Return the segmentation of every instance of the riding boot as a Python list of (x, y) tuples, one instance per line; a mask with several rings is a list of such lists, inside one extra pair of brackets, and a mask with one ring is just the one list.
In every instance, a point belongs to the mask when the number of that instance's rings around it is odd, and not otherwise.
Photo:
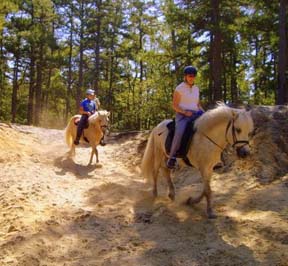
[(75, 141), (74, 139), (74, 144), (77, 145), (79, 145), (79, 143), (83, 130), (82, 126), (81, 126), (79, 122), (77, 129), (77, 133)]
[(82, 115), (77, 128), (77, 133), (75, 141), (74, 139), (74, 144), (77, 145), (78, 145), (83, 131), (88, 121), (88, 116), (86, 115)]
[(177, 161), (175, 157), (170, 157), (172, 158), (169, 158), (166, 164), (167, 168), (171, 169), (175, 169), (177, 164)]
[(104, 135), (100, 141), (100, 145), (103, 146), (107, 145), (106, 144), (105, 140), (104, 139)]

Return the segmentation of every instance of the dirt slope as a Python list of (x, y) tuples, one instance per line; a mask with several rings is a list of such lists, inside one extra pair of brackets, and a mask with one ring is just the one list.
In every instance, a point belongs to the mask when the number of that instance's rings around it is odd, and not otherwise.
[(216, 210), (219, 216), (216, 220), (207, 220), (204, 210), (205, 201), (193, 208), (182, 204), (189, 195), (197, 193), (201, 187), (198, 172), (188, 168), (176, 173), (174, 179), (177, 191), (177, 197), (175, 202), (168, 201), (165, 181), (161, 181), (159, 198), (153, 201), (151, 195), (151, 188), (142, 178), (137, 169), (145, 143), (146, 134), (135, 134), (131, 136), (119, 135), (113, 138), (107, 146), (99, 147), (100, 165), (87, 166), (90, 150), (84, 147), (77, 148), (75, 161), (68, 159), (65, 155), (67, 148), (64, 143), (64, 131), (12, 125), (13, 129), (0, 123), (0, 265), (35, 266), (93, 266), (97, 265), (114, 266), (122, 265), (133, 266), (167, 266), (266, 265), (288, 266), (288, 188), (285, 174), (263, 186), (255, 172), (255, 166), (265, 168), (259, 159), (259, 166), (254, 164), (256, 157), (249, 161), (231, 161), (223, 169), (214, 175), (212, 187), (214, 191)]

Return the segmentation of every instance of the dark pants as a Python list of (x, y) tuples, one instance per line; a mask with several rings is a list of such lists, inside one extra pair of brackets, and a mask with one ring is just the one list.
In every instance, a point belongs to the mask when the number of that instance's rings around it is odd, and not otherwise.
[(88, 125), (88, 120), (89, 116), (85, 114), (83, 114), (80, 119), (79, 123), (77, 127), (77, 131), (76, 140), (79, 141), (81, 137), (83, 131)]
[(170, 152), (170, 158), (173, 157), (175, 157), (176, 153), (180, 147), (182, 138), (183, 135), (187, 125), (189, 122), (193, 121), (199, 117), (199, 115), (194, 111), (193, 115), (190, 117), (184, 115), (179, 113), (176, 113), (175, 123), (176, 121), (175, 128), (175, 132)]

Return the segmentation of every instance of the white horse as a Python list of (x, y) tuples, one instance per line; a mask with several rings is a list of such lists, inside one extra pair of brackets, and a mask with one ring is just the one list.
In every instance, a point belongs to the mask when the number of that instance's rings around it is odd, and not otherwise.
[[(202, 178), (203, 186), (203, 190), (197, 198), (193, 198), (189, 197), (187, 201), (188, 205), (199, 203), (205, 195), (207, 202), (207, 214), (208, 218), (217, 218), (213, 211), (211, 195), (210, 180), (213, 172), (213, 168), (220, 160), (221, 153), (229, 143), (237, 150), (238, 156), (245, 157), (250, 153), (249, 144), (249, 138), (250, 134), (253, 130), (253, 121), (251, 115), (251, 111), (247, 111), (239, 109), (230, 108), (224, 105), (221, 105), (216, 108), (208, 111), (195, 121), (194, 128), (196, 131), (190, 144), (187, 157), (192, 165), (199, 170)], [(169, 188), (169, 196), (172, 201), (175, 197), (175, 189), (171, 177), (171, 171), (166, 166), (166, 161), (168, 156), (165, 150), (165, 141), (168, 133), (167, 124), (172, 120), (164, 120), (153, 129), (149, 137), (145, 152), (142, 161), (141, 168), (143, 176), (148, 179), (153, 179), (153, 193), (156, 198), (157, 194), (157, 180), (159, 169), (163, 170), (163, 172), (167, 180)]]
[[(110, 112), (105, 110), (101, 110), (92, 115), (88, 119), (88, 124), (89, 124), (88, 128), (84, 129), (81, 137), (79, 142), (85, 142), (83, 134), (88, 141), (92, 149), (89, 164), (89, 166), (92, 162), (95, 153), (96, 159), (96, 163), (100, 162), (99, 161), (98, 156), (98, 151), (96, 147), (100, 142), (109, 123), (109, 118)], [(74, 123), (81, 118), (81, 115), (74, 115), (70, 120), (65, 130), (66, 143), (70, 147), (70, 151), (68, 152), (69, 156), (75, 156), (75, 146), (74, 141), (76, 137), (77, 131), (77, 125)]]

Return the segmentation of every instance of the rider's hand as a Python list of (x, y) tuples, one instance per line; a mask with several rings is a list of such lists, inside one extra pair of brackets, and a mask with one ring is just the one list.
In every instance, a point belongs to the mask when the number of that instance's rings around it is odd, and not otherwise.
[(192, 111), (185, 111), (184, 115), (190, 117), (194, 114), (193, 113)]
[(90, 116), (91, 114), (91, 112), (87, 112), (87, 115)]

